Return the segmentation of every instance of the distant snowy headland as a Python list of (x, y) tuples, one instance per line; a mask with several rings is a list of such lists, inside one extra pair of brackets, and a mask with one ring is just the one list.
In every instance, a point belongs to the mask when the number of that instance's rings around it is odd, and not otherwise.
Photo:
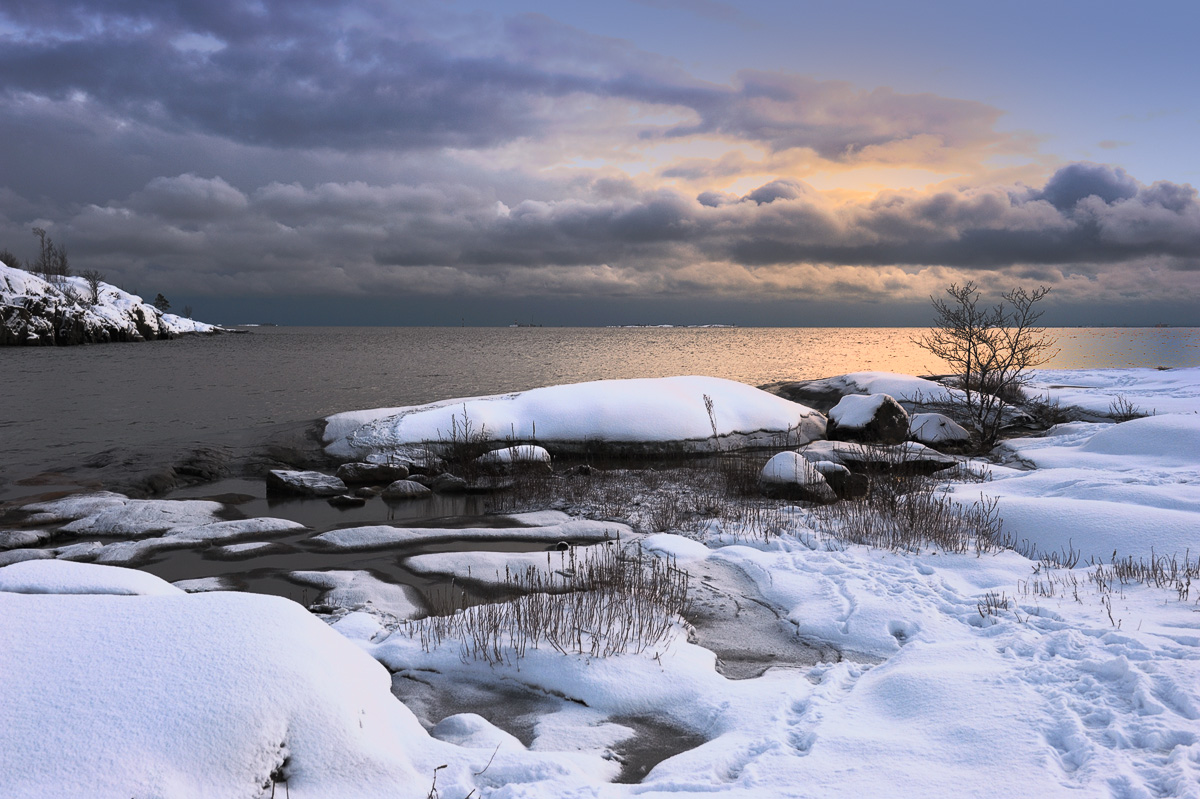
[(0, 345), (63, 345), (168, 339), (187, 334), (212, 334), (232, 331), (161, 311), (137, 296), (105, 282), (98, 283), (95, 303), (91, 303), (92, 289), (85, 278), (68, 276), (61, 279), (61, 283), (51, 283), (32, 273), (0, 263)]

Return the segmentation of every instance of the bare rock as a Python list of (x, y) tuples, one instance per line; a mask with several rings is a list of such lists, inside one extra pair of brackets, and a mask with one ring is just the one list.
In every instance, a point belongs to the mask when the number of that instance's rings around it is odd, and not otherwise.
[(380, 464), (359, 462), (342, 464), (336, 471), (336, 477), (349, 485), (382, 485), (409, 478), (410, 470), (407, 463), (398, 463)]
[(348, 489), (345, 483), (336, 477), (319, 472), (310, 471), (272, 470), (267, 473), (266, 484), (268, 493), (281, 493), (305, 496), (326, 497), (335, 496), (347, 493)]

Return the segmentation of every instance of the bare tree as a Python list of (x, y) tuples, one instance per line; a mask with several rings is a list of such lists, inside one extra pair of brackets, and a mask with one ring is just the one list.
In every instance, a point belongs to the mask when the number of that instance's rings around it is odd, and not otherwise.
[(1031, 291), (1019, 287), (1003, 295), (1002, 301), (991, 307), (979, 307), (980, 292), (972, 281), (962, 285), (952, 284), (947, 290), (950, 301), (930, 297), (936, 314), (934, 323), (929, 331), (913, 341), (954, 368), (962, 394), (961, 404), (973, 429), (974, 443), (982, 450), (991, 450), (999, 437), (1005, 402), (1018, 402), (1022, 399), (1021, 389), (1027, 379), (1027, 370), (1046, 362), (1057, 354), (1055, 339), (1036, 324), (1044, 312), (1036, 307), (1051, 289), (1043, 286)]
[(192, 319), (193, 310), (191, 305), (185, 305), (183, 308), (183, 316), (189, 319)]
[(7, 266), (17, 268), (21, 268), (21, 262), (14, 253), (5, 248), (0, 250), (0, 262)]
[(66, 249), (55, 244), (45, 229), (38, 227), (33, 227), (32, 232), (39, 240), (39, 252), (37, 260), (28, 266), (30, 271), (42, 277), (48, 282), (60, 288), (66, 284), (65, 278), (70, 275), (69, 261)]
[(53, 247), (52, 242), (47, 242), (47, 233), (45, 229), (38, 227), (32, 228), (33, 235), (39, 239), (39, 254), (37, 260), (29, 265), (31, 271), (49, 281), (50, 273), (48, 251), (48, 246)]
[(100, 303), (100, 285), (105, 277), (103, 273), (93, 269), (88, 269), (79, 274), (87, 283), (90, 292), (89, 303), (94, 306)]

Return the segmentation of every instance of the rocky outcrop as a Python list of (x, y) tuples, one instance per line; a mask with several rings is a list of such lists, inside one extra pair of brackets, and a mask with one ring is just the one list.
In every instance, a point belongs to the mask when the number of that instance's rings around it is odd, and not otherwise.
[(52, 283), (27, 271), (0, 264), (0, 346), (43, 346), (142, 341), (173, 338), (183, 334), (224, 332), (221, 328), (163, 313), (137, 296), (106, 283), (100, 283), (96, 304), (84, 299), (91, 296), (91, 289), (83, 278), (67, 277)]

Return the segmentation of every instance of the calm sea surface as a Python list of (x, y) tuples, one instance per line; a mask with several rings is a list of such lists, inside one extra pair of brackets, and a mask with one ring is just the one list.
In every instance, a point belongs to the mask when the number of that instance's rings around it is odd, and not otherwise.
[[(256, 328), (248, 334), (147, 343), (53, 348), (0, 348), (0, 499), (16, 481), (40, 472), (70, 468), (99, 452), (180, 451), (197, 444), (249, 448), (275, 430), (346, 410), (403, 405), (597, 379), (703, 374), (759, 385), (773, 381), (822, 377), (860, 370), (882, 370), (918, 374), (940, 373), (946, 368), (911, 343), (917, 329), (874, 328), (696, 329), (664, 328), (291, 328)], [(1053, 330), (1062, 352), (1049, 366), (1067, 368), (1200, 365), (1200, 328), (1148, 329), (1071, 329)]]

